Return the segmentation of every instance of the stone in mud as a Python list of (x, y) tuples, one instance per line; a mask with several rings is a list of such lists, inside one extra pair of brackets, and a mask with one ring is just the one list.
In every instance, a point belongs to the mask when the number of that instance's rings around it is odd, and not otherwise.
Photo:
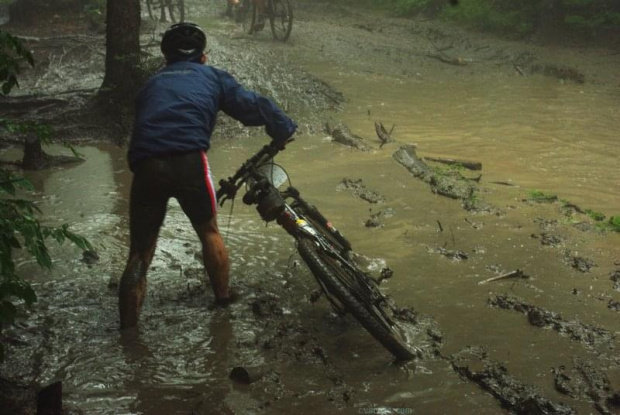
[(572, 225), (575, 228), (583, 232), (591, 232), (595, 230), (596, 229), (595, 225), (589, 222), (579, 222)]
[(232, 369), (229, 376), (230, 379), (238, 383), (248, 385), (255, 382), (259, 380), (264, 376), (267, 371), (265, 367), (259, 366), (237, 366)]
[(558, 226), (558, 221), (553, 219), (536, 218), (533, 222), (537, 223), (541, 230), (546, 231), (554, 228)]
[(352, 133), (346, 125), (342, 123), (338, 123), (337, 125), (333, 126), (327, 122), (325, 124), (325, 132), (332, 137), (334, 141), (347, 146), (355, 148), (362, 151), (370, 151), (371, 149), (365, 142), (363, 138), (359, 136)]
[(556, 247), (562, 244), (563, 243), (563, 239), (561, 237), (553, 235), (549, 235), (548, 233), (544, 232), (539, 235), (541, 236), (535, 235), (533, 235), (533, 237), (538, 238), (540, 238), (540, 243), (547, 246)]
[(259, 317), (280, 316), (283, 314), (283, 310), (279, 303), (278, 298), (269, 297), (265, 297), (257, 299), (251, 303), (252, 310), (255, 315)]
[(83, 250), (81, 262), (85, 263), (90, 268), (100, 260), (100, 258), (96, 251), (92, 250), (85, 250), (84, 252)]
[(458, 250), (449, 250), (445, 248), (441, 247), (438, 247), (434, 252), (438, 253), (449, 259), (456, 261), (466, 260), (470, 257), (469, 256), (468, 254), (462, 251)]
[(532, 415), (571, 415), (577, 413), (570, 407), (560, 403), (556, 403), (543, 396), (532, 386), (526, 384), (509, 374), (507, 368), (499, 362), (489, 359), (486, 352), (480, 347), (468, 347), (449, 357), (455, 371), (465, 378), (473, 381), (496, 398), (503, 407), (514, 413)]
[(572, 267), (583, 273), (585, 273), (590, 272), (591, 268), (592, 268), (597, 265), (591, 260), (586, 258), (585, 258), (577, 256), (576, 257), (572, 257), (569, 261), (571, 266)]
[(613, 300), (609, 300), (608, 304), (608, 308), (614, 311), (620, 311), (620, 302), (618, 301)]
[(368, 228), (373, 228), (382, 227), (383, 225), (379, 220), (379, 219), (375, 217), (371, 217), (365, 222), (364, 226)]
[(392, 208), (388, 208), (377, 211), (379, 212), (372, 212), (371, 210), (370, 218), (366, 221), (365, 226), (370, 228), (377, 227), (383, 227), (383, 220), (393, 216), (394, 212)]
[(610, 281), (611, 279), (614, 283), (614, 288), (616, 291), (620, 291), (620, 269), (613, 271), (610, 275)]

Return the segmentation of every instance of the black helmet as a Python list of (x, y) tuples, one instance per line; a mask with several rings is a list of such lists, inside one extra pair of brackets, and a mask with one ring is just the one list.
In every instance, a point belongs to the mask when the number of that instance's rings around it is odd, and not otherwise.
[(181, 22), (173, 25), (167, 29), (163, 36), (161, 43), (161, 50), (166, 59), (172, 60), (188, 58), (203, 52), (206, 46), (206, 36), (203, 30), (196, 24), (188, 22)]

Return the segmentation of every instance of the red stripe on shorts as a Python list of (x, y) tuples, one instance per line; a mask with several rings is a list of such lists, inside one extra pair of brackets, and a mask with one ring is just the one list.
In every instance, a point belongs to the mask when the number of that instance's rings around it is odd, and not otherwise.
[(211, 201), (212, 212), (213, 216), (216, 216), (217, 210), (216, 200), (216, 196), (211, 176), (207, 157), (205, 152), (202, 152), (201, 155), (202, 162), (205, 179), (205, 183), (209, 193)]

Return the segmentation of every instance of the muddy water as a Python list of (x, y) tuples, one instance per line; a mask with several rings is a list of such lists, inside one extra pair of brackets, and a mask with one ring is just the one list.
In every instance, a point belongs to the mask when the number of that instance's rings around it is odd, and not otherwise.
[(610, 215), (616, 214), (620, 201), (620, 170), (616, 167), (620, 154), (616, 131), (620, 122), (620, 90), (601, 85), (580, 85), (543, 76), (523, 77), (492, 74), (473, 78), (447, 77), (442, 74), (418, 73), (417, 79), (398, 79), (372, 74), (333, 70), (334, 66), (305, 62), (348, 97), (350, 102), (341, 118), (359, 135), (375, 141), (374, 122), (381, 121), (388, 127), (395, 125), (394, 136), (401, 143), (417, 143), (421, 155), (471, 159), (483, 162), (485, 181), (509, 181), (526, 189), (539, 189)]

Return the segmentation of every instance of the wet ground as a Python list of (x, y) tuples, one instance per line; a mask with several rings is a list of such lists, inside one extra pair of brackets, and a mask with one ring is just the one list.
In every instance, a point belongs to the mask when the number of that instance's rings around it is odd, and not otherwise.
[[(268, 32), (245, 37), (234, 23), (219, 19), (220, 4), (193, 5), (194, 19), (210, 30), (211, 63), (231, 71), (246, 85), (275, 97), (301, 124), (301, 132), (279, 159), (299, 189), (331, 219), (366, 257), (373, 273), (386, 263), (396, 272), (382, 287), (401, 305), (411, 306), (418, 313), (409, 326), (413, 342), (424, 351), (418, 360), (401, 367), (350, 318), (336, 318), (324, 300), (310, 302), (315, 285), (284, 231), (261, 223), (255, 211), (237, 202), (231, 217), (227, 206), (220, 211), (220, 224), (231, 252), (233, 283), (241, 297), (228, 311), (210, 309), (212, 294), (206, 289), (198, 255), (198, 242), (176, 203), (171, 203), (149, 279), (149, 292), (138, 336), (119, 335), (114, 286), (127, 252), (127, 214), (130, 179), (123, 149), (104, 143), (80, 147), (87, 161), (74, 167), (26, 174), (36, 185), (31, 197), (38, 202), (49, 224), (67, 222), (93, 242), (101, 259), (93, 264), (82, 263), (82, 253), (72, 247), (54, 247), (55, 269), (43, 275), (30, 260), (19, 261), (19, 271), (34, 283), (40, 299), (33, 311), (25, 311), (17, 327), (4, 332), (11, 348), (1, 374), (41, 385), (62, 379), (69, 414), (209, 414), (412, 413), (421, 414), (580, 413), (619, 413), (620, 363), (618, 356), (620, 281), (620, 235), (599, 231), (585, 209), (620, 215), (620, 176), (616, 135), (620, 119), (617, 51), (540, 46), (461, 31), (428, 21), (394, 19), (319, 3), (296, 3), (297, 18), (289, 43), (273, 43)], [(416, 144), (417, 155), (474, 160), (483, 163), (481, 172), (458, 171), (476, 190), (473, 199), (490, 209), (465, 209), (467, 202), (433, 193), (433, 184), (415, 177), (392, 156), (404, 144)], [(249, 132), (223, 117), (209, 157), (216, 177), (227, 176), (267, 140), (261, 131)], [(58, 57), (66, 47), (46, 55), (67, 89), (95, 88), (102, 73), (77, 77), (62, 65), (97, 67), (103, 61), (95, 55), (74, 60)], [(367, 152), (336, 143), (322, 129), (325, 122), (343, 123), (371, 149)], [(55, 76), (43, 65), (23, 82), (22, 96), (35, 91), (58, 92), (58, 83), (38, 79)], [(247, 386), (227, 378), (236, 365), (250, 368), (258, 380)], [(553, 66), (573, 68), (585, 77), (585, 84), (539, 68)], [(374, 122), (394, 127), (393, 142), (379, 147)], [(428, 161), (436, 177), (454, 177), (455, 171)], [(534, 188), (558, 197), (545, 204), (532, 198)], [(18, 159), (19, 149), (3, 149), (2, 159)], [(489, 279), (518, 269), (520, 278)], [(59, 95), (73, 106), (81, 95)], [(465, 66), (444, 62), (459, 57)]]

